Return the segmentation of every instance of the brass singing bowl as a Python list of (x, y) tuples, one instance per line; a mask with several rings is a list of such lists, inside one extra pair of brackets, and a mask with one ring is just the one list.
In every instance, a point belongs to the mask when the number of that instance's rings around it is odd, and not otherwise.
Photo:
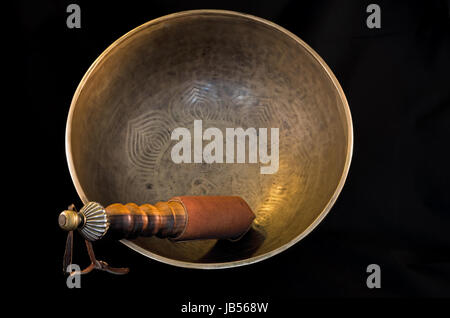
[[(351, 114), (344, 94), (336, 78), (320, 56), (295, 35), (275, 24), (260, 18), (235, 12), (211, 10), (194, 10), (167, 15), (139, 26), (118, 39), (101, 54), (85, 74), (74, 95), (68, 117), (66, 135), (66, 151), (70, 172), (77, 191), (83, 202), (96, 201), (104, 205), (118, 202), (153, 203), (179, 195), (237, 195), (245, 199), (256, 215), (252, 230), (238, 242), (208, 240), (177, 242), (153, 237), (122, 241), (125, 245), (151, 258), (177, 266), (199, 268), (227, 268), (253, 263), (270, 257), (292, 246), (317, 226), (329, 211), (343, 187), (350, 165), (353, 141)], [(176, 141), (171, 140), (171, 133), (177, 126), (192, 129), (195, 119), (203, 120), (203, 129), (215, 126), (225, 133), (227, 127), (279, 128), (279, 170), (272, 174), (260, 174), (261, 163), (174, 163), (171, 159), (171, 150)]]

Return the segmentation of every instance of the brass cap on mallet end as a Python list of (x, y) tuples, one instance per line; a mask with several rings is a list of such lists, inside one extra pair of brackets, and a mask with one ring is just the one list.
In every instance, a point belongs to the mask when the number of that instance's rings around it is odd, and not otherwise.
[(98, 203), (94, 202), (89, 202), (78, 212), (71, 210), (65, 210), (58, 216), (58, 224), (63, 230), (72, 231), (78, 229), (82, 236), (89, 241), (95, 241), (103, 237), (108, 230), (109, 226), (109, 221), (104, 207)]
[(61, 212), (58, 218), (58, 223), (60, 227), (64, 230), (68, 231), (72, 231), (78, 228), (78, 227), (82, 221), (81, 217), (77, 212), (69, 210), (64, 210), (66, 211)]

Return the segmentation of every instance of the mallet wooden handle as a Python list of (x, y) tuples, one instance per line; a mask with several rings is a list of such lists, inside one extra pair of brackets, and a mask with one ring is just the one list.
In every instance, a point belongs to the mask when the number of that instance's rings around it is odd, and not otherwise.
[(250, 227), (255, 216), (247, 204), (242, 198), (235, 196), (180, 196), (172, 198), (166, 202), (159, 202), (154, 205), (146, 204), (139, 206), (133, 203), (123, 204), (112, 204), (104, 208), (99, 204), (94, 202), (87, 203), (78, 213), (73, 211), (65, 211), (60, 214), (59, 223), (63, 229), (70, 230), (77, 228), (86, 239), (94, 241), (104, 237), (110, 237), (116, 239), (126, 238), (130, 239), (142, 236), (154, 236), (176, 240), (209, 239), (235, 239), (243, 235)]
[(105, 210), (110, 223), (107, 235), (115, 239), (130, 238), (135, 238), (139, 236), (157, 236), (162, 238), (169, 237), (176, 237), (184, 230), (187, 220), (187, 214), (182, 205), (177, 202), (159, 202), (154, 205), (146, 204), (139, 206), (133, 203), (129, 203), (125, 205), (121, 204), (113, 204), (106, 207)]

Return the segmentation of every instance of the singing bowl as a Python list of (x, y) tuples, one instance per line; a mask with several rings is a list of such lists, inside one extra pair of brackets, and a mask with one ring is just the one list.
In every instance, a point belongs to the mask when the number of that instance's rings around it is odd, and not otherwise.
[[(288, 248), (303, 238), (320, 223), (334, 203), (343, 187), (351, 161), (353, 138), (351, 115), (345, 96), (335, 76), (318, 54), (295, 35), (275, 24), (260, 18), (235, 12), (211, 10), (194, 10), (167, 15), (139, 26), (118, 39), (101, 54), (85, 74), (74, 95), (68, 117), (66, 133), (66, 151), (70, 172), (78, 194), (83, 202), (96, 201), (105, 205), (116, 202), (153, 203), (179, 195), (237, 195), (245, 199), (256, 215), (251, 231), (238, 242), (207, 240), (176, 242), (155, 237), (121, 241), (125, 245), (150, 258), (173, 265), (196, 268), (227, 268), (253, 263), (270, 257)], [(216, 127), (224, 131), (228, 127), (279, 128), (279, 168), (275, 174), (260, 174), (261, 163), (173, 163), (171, 150), (176, 141), (171, 140), (171, 132), (178, 127), (192, 128), (195, 119), (203, 121), (203, 128)]]

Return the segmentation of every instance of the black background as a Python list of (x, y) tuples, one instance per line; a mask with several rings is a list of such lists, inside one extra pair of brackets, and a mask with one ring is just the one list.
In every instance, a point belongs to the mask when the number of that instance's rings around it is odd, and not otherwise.
[[(152, 309), (166, 307), (175, 313), (187, 299), (201, 304), (222, 299), (241, 301), (252, 299), (268, 300), (280, 308), (292, 298), (313, 299), (436, 297), (450, 297), (450, 157), (449, 153), (450, 97), (450, 25), (448, 1), (288, 1), (127, 1), (24, 1), (19, 3), (18, 29), (23, 47), (18, 55), (25, 66), (19, 111), (32, 128), (25, 151), (34, 155), (15, 159), (32, 170), (19, 186), (26, 189), (39, 229), (25, 238), (27, 245), (26, 258), (33, 261), (34, 285), (43, 286), (53, 295), (81, 297), (85, 294), (144, 295)], [(65, 156), (65, 124), (71, 100), (79, 81), (95, 58), (113, 41), (136, 26), (163, 15), (183, 10), (203, 8), (234, 10), (255, 15), (277, 23), (300, 37), (321, 55), (338, 78), (348, 99), (353, 118), (355, 139), (353, 159), (347, 182), (333, 209), (320, 225), (302, 241), (281, 254), (254, 265), (231, 269), (209, 271), (178, 268), (148, 259), (116, 242), (99, 242), (94, 245), (98, 257), (116, 266), (130, 266), (131, 272), (124, 277), (98, 272), (82, 277), (82, 288), (78, 291), (67, 289), (62, 271), (62, 259), (66, 235), (57, 227), (57, 215), (71, 203), (81, 206), (70, 177)], [(81, 29), (68, 29), (66, 7), (72, 2), (81, 6)], [(381, 6), (381, 29), (368, 29), (366, 7), (372, 2)], [(381, 289), (368, 289), (366, 267), (372, 262), (381, 266)], [(74, 263), (87, 265), (88, 261), (82, 240), (75, 236)]]

